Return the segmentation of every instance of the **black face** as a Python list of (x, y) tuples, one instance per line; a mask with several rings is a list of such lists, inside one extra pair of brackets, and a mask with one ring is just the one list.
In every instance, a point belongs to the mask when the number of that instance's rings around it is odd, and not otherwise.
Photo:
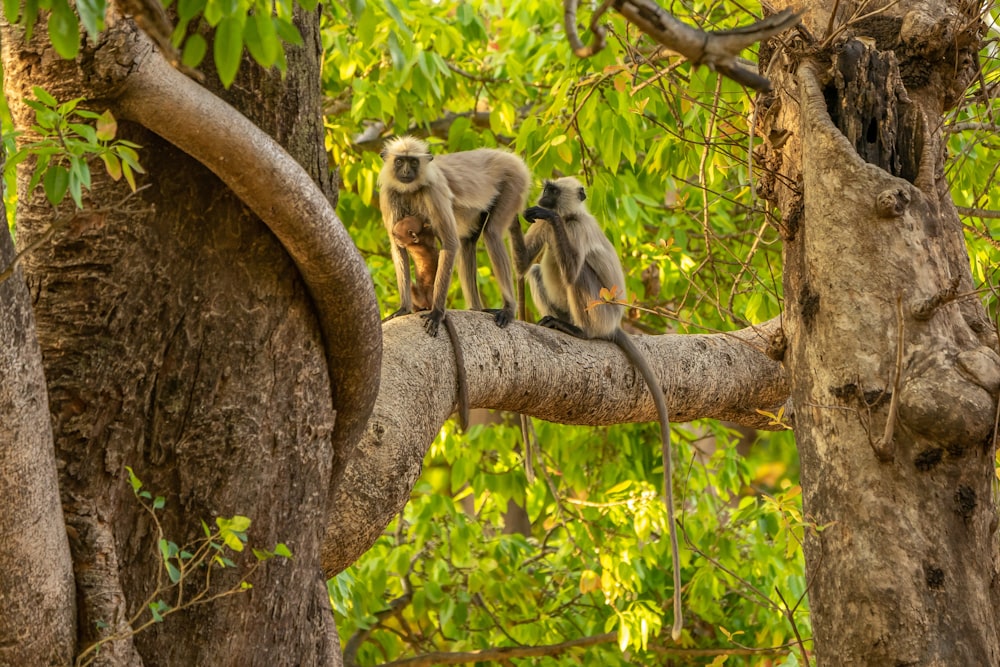
[(419, 178), (420, 166), (420, 158), (409, 156), (396, 156), (394, 159), (394, 170), (396, 178), (399, 182), (408, 184)]
[(543, 191), (538, 202), (539, 206), (550, 209), (555, 209), (558, 203), (560, 192), (558, 187), (551, 181), (546, 181), (544, 184)]

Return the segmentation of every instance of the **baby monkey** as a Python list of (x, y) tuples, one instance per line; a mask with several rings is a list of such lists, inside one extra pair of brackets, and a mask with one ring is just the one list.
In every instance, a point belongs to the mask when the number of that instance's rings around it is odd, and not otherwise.
[(522, 240), (512, 234), (517, 271), (522, 275), (526, 273), (534, 304), (543, 317), (538, 324), (581, 338), (607, 340), (616, 344), (641, 373), (653, 397), (660, 423), (665, 497), (672, 553), (674, 589), (674, 622), (671, 634), (675, 640), (679, 638), (683, 623), (678, 539), (674, 519), (669, 415), (662, 389), (647, 360), (620, 326), (625, 307), (619, 303), (608, 303), (602, 296), (602, 289), (618, 290), (612, 293), (624, 294), (625, 280), (623, 268), (615, 249), (583, 202), (586, 198), (585, 190), (576, 178), (566, 177), (546, 181), (538, 205), (525, 210), (524, 216), (532, 226)]

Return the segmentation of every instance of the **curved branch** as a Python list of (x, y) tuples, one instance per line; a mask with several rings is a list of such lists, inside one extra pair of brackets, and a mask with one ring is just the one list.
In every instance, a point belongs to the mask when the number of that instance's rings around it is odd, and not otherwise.
[(704, 64), (743, 85), (762, 91), (770, 90), (770, 82), (765, 78), (739, 64), (737, 57), (741, 51), (754, 43), (767, 39), (797, 24), (800, 18), (799, 14), (787, 9), (752, 24), (728, 30), (706, 32), (682, 23), (651, 0), (616, 0), (613, 5), (626, 19), (663, 46), (679, 53), (695, 64)]
[[(406, 316), (386, 322), (383, 329), (385, 348), (382, 363), (382, 387), (365, 434), (331, 484), (331, 519), (323, 549), (323, 566), (329, 576), (342, 570), (369, 548), (394, 515), (402, 509), (419, 474), (425, 453), (456, 405), (456, 369), (448, 337), (427, 337), (418, 316)], [(657, 420), (657, 412), (642, 377), (614, 344), (602, 341), (584, 341), (528, 323), (516, 322), (502, 330), (492, 325), (489, 314), (467, 311), (448, 311), (463, 344), (470, 406), (514, 411), (558, 423), (600, 425)], [(757, 407), (774, 412), (789, 396), (784, 369), (763, 352), (779, 325), (773, 321), (759, 327), (727, 334), (634, 336), (637, 347), (646, 353), (654, 372), (661, 378), (674, 422), (710, 417), (766, 429), (768, 420), (756, 412)]]
[(378, 366), (381, 355), (381, 335), (378, 308), (369, 274), (360, 254), (325, 196), (304, 170), (278, 143), (228, 104), (170, 66), (160, 54), (152, 50), (147, 38), (136, 31), (125, 45), (131, 58), (122, 56), (122, 44), (111, 45), (116, 63), (127, 62), (133, 69), (124, 77), (116, 111), (124, 118), (138, 122), (180, 148), (210, 169), (268, 226), (297, 265), (317, 309), (337, 413), (334, 436), (338, 452), (344, 452), (358, 440), (378, 392)]

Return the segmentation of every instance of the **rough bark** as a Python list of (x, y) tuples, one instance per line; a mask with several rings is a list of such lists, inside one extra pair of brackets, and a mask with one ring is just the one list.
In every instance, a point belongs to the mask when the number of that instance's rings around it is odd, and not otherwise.
[[(446, 419), (456, 409), (456, 370), (448, 336), (429, 337), (424, 333), (418, 315), (393, 319), (385, 324), (382, 387), (366, 431), (358, 447), (340, 474), (335, 474), (332, 491), (331, 518), (323, 553), (323, 565), (329, 576), (341, 571), (368, 549), (394, 515), (403, 508), (418, 477), (425, 454)], [(464, 350), (470, 407), (508, 410), (559, 423), (598, 425), (657, 420), (656, 408), (641, 376), (614, 343), (583, 341), (536, 325), (516, 322), (501, 330), (489, 325), (488, 314), (450, 310)], [(670, 406), (671, 419), (678, 422), (705, 417), (722, 419), (765, 428), (768, 420), (754, 410), (776, 411), (788, 396), (782, 367), (765, 354), (778, 329), (775, 321), (756, 328), (720, 335), (635, 336), (659, 378)]]
[[(200, 534), (199, 520), (242, 513), (252, 518), (251, 543), (269, 547), (282, 540), (294, 551), (294, 560), (270, 562), (253, 577), (254, 590), (185, 611), (131, 638), (102, 647), (100, 664), (192, 664), (291, 665), (340, 664), (340, 651), (318, 558), (334, 455), (332, 394), (338, 402), (341, 427), (362, 424), (378, 378), (358, 370), (378, 363), (378, 336), (368, 336), (361, 361), (324, 352), (321, 330), (338, 344), (377, 322), (374, 299), (360, 260), (345, 273), (337, 256), (308, 260), (316, 245), (282, 224), (288, 220), (326, 232), (336, 224), (319, 112), (317, 14), (298, 21), (307, 46), (289, 51), (288, 78), (245, 64), (231, 91), (214, 91), (246, 111), (257, 124), (282, 142), (326, 193), (303, 204), (276, 179), (244, 195), (273, 228), (270, 232), (224, 184), (195, 160), (136, 125), (121, 123), (120, 134), (141, 144), (149, 189), (123, 207), (127, 189), (96, 173), (88, 206), (101, 212), (87, 224), (30, 254), (26, 262), (50, 393), (64, 513), (74, 538), (71, 543), (79, 601), (80, 649), (104, 635), (97, 622), (121, 630), (151, 592), (157, 567), (155, 536), (122, 474), (129, 464), (152, 492), (167, 497), (161, 520), (168, 538), (181, 543)], [(28, 43), (19, 29), (3, 26), (5, 82), (18, 127), (27, 127), (32, 119), (21, 102), (32, 85), (44, 85), (60, 99), (84, 95), (122, 115), (115, 102), (127, 92), (129, 112), (141, 117), (143, 91), (127, 87), (128, 77), (158, 55), (134, 49), (134, 27), (113, 19), (103, 42), (73, 62), (60, 61), (42, 35)], [(45, 233), (53, 213), (41, 196), (25, 191), (26, 173), (20, 173), (19, 242), (26, 245)], [(275, 153), (248, 155), (220, 144), (211, 158), (230, 160), (224, 174), (246, 187), (245, 171), (269, 172), (254, 161)], [(313, 308), (347, 288), (351, 296), (339, 304), (344, 312), (363, 313), (348, 324)], [(239, 581), (234, 572), (214, 578), (217, 590)], [(179, 121), (210, 130), (207, 118), (191, 117)], [(345, 281), (328, 290), (323, 283)]]
[(857, 10), (857, 3), (838, 3), (839, 13), (831, 19), (828, 4), (813, 3), (804, 24), (814, 38), (835, 34), (819, 51), (810, 39), (772, 54), (771, 70), (787, 73), (763, 116), (763, 134), (772, 142), (764, 161), (773, 171), (763, 189), (780, 207), (784, 234), (787, 356), (806, 514), (826, 530), (808, 537), (805, 548), (816, 657), (820, 665), (1000, 665), (995, 598), (996, 514), (990, 489), (995, 477), (994, 431), (1000, 375), (996, 338), (977, 299), (955, 296), (970, 292), (973, 284), (959, 222), (943, 173), (942, 113), (955, 104), (974, 74), (981, 27), (975, 8), (966, 3), (914, 2), (897, 5), (834, 34)]
[[(74, 588), (69, 546), (60, 508), (54, 448), (42, 362), (29, 297), (20, 268), (0, 284), (0, 454), (0, 496), (11, 511), (0, 512), (0, 531), (5, 545), (0, 551), (0, 665), (63, 665), (71, 661), (75, 646), (75, 623)], [(15, 258), (12, 240), (5, 229), (0, 229), (0, 272), (7, 268)]]

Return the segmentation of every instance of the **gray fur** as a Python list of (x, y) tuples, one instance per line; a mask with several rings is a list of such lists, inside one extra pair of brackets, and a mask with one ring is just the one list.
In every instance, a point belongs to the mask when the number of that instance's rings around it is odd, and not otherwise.
[[(450, 279), (457, 260), (463, 293), (467, 304), (473, 309), (483, 310), (477, 283), (476, 240), (482, 236), (503, 296), (503, 307), (496, 315), (497, 325), (504, 326), (513, 319), (515, 299), (512, 266), (503, 239), (506, 230), (516, 228), (516, 234), (520, 235), (520, 227), (512, 224), (524, 206), (531, 180), (530, 173), (523, 161), (514, 154), (498, 149), (478, 149), (431, 157), (425, 141), (405, 136), (390, 141), (383, 152), (385, 162), (379, 176), (380, 200), (384, 223), (390, 235), (397, 220), (410, 215), (426, 219), (441, 242), (440, 259), (434, 287), (433, 307), (428, 315), (428, 332), (436, 335), (437, 325), (443, 317)], [(410, 292), (409, 259), (405, 250), (391, 246), (402, 306), (394, 315), (412, 312)], [(397, 176), (396, 158), (418, 158), (417, 178), (410, 182), (402, 182)]]
[(525, 213), (538, 216), (520, 246), (513, 235), (518, 272), (527, 275), (536, 307), (543, 318), (539, 323), (582, 338), (610, 340), (618, 346), (642, 375), (654, 399), (660, 423), (665, 495), (672, 551), (674, 586), (674, 622), (672, 633), (675, 640), (679, 638), (683, 622), (681, 600), (679, 549), (674, 518), (669, 414), (662, 389), (648, 362), (620, 325), (625, 307), (619, 303), (603, 303), (600, 290), (616, 288), (616, 299), (621, 300), (625, 295), (624, 271), (615, 249), (583, 202), (586, 198), (583, 186), (575, 178), (565, 177), (552, 181), (546, 181), (538, 207)]

